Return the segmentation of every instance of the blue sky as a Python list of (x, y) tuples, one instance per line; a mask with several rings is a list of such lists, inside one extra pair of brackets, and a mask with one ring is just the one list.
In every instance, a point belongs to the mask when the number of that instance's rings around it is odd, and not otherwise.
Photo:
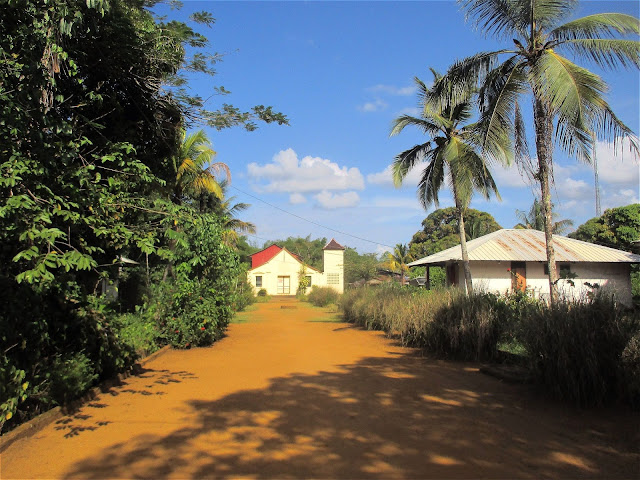
[[(225, 54), (214, 79), (193, 77), (192, 90), (207, 99), (216, 84), (233, 92), (228, 97), (213, 97), (208, 105), (213, 108), (225, 101), (245, 110), (256, 104), (272, 105), (289, 117), (291, 126), (260, 125), (257, 131), (206, 129), (218, 154), (216, 160), (225, 162), (232, 170), (232, 187), (228, 193), (253, 206), (241, 216), (257, 225), (257, 236), (248, 238), (255, 244), (290, 236), (335, 237), (340, 243), (357, 248), (361, 252), (379, 252), (398, 243), (408, 243), (424, 218), (435, 208), (424, 211), (416, 197), (416, 170), (399, 190), (392, 186), (388, 168), (396, 154), (425, 140), (418, 131), (407, 130), (395, 137), (389, 138), (390, 122), (401, 113), (417, 114), (413, 76), (431, 81), (430, 66), (443, 72), (455, 59), (504, 46), (473, 31), (454, 1), (390, 2), (218, 2), (186, 1), (182, 10), (156, 9), (172, 18), (185, 19), (192, 11), (209, 10), (217, 20), (212, 29), (201, 29), (211, 42), (210, 51)], [(593, 169), (556, 152), (554, 201), (560, 218), (572, 218), (577, 226), (595, 215)], [(615, 157), (604, 143), (596, 151), (600, 167), (602, 209), (640, 201), (639, 162), (627, 153)], [(518, 221), (514, 210), (528, 210), (533, 200), (535, 187), (527, 186), (516, 169), (493, 168), (503, 201), (474, 199), (470, 207), (490, 212), (503, 227), (512, 228)], [(608, 99), (617, 115), (637, 133), (640, 121), (639, 75), (637, 70), (604, 72), (591, 68), (604, 76), (611, 88)], [(578, 15), (608, 11), (619, 11), (639, 16), (638, 1), (591, 1), (582, 3)], [(453, 206), (449, 192), (442, 190), (441, 207)]]

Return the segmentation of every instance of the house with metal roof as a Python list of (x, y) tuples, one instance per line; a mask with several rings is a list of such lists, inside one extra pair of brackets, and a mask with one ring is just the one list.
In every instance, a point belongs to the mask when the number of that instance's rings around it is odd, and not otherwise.
[[(474, 288), (501, 293), (517, 290), (530, 290), (537, 298), (549, 298), (548, 272), (546, 262), (546, 246), (544, 232), (531, 229), (502, 229), (467, 242), (467, 247)], [(554, 234), (553, 241), (559, 275), (563, 278), (558, 282), (560, 292), (568, 298), (579, 298), (592, 290), (594, 284), (615, 291), (620, 302), (628, 305), (632, 304), (630, 264), (640, 263), (640, 255), (560, 236)], [(408, 264), (411, 266), (427, 266), (427, 279), (430, 265), (446, 268), (447, 285), (464, 285), (461, 247), (458, 245)]]
[(309, 293), (313, 286), (331, 287), (340, 293), (344, 291), (344, 248), (333, 239), (323, 248), (323, 262), (324, 270), (320, 271), (305, 264), (299, 256), (278, 245), (272, 245), (256, 253), (251, 256), (251, 268), (248, 272), (248, 281), (254, 288), (256, 292), (262, 289), (266, 290), (268, 295), (295, 295), (298, 291), (301, 280), (306, 279), (306, 293)]

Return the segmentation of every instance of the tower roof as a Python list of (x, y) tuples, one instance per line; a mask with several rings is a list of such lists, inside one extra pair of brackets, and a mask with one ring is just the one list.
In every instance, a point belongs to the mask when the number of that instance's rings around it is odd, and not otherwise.
[(345, 250), (345, 247), (342, 246), (338, 243), (332, 238), (323, 249), (324, 250)]

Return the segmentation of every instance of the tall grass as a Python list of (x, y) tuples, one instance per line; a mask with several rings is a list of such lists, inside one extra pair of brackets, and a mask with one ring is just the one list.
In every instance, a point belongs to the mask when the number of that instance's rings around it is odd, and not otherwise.
[(633, 397), (640, 393), (638, 365), (640, 361), (640, 352), (634, 342), (640, 331), (637, 315), (619, 307), (611, 295), (600, 293), (591, 298), (578, 301), (565, 300), (553, 306), (540, 309), (521, 318), (519, 336), (529, 355), (530, 368), (535, 377), (555, 396), (582, 406), (600, 405), (616, 398), (625, 398), (635, 404)]
[(497, 310), (501, 308), (496, 296), (491, 294), (479, 293), (467, 297), (455, 289), (430, 291), (391, 285), (387, 286), (350, 290), (343, 295), (340, 305), (346, 320), (370, 329), (380, 329), (399, 337), (404, 345), (422, 348), (441, 355), (464, 360), (482, 360), (497, 358), (497, 344), (503, 332), (502, 316), (497, 314)]
[(503, 344), (516, 345), (525, 365), (529, 367), (533, 378), (555, 397), (583, 406), (599, 405), (618, 399), (640, 408), (640, 312), (626, 310), (615, 303), (614, 297), (601, 292), (579, 301), (562, 301), (551, 307), (524, 294), (514, 294), (506, 297), (480, 292), (467, 296), (457, 289), (428, 291), (391, 285), (387, 286), (349, 290), (342, 296), (340, 304), (345, 320), (369, 329), (379, 329), (399, 338), (403, 344), (451, 358), (480, 361), (501, 359), (497, 346)]

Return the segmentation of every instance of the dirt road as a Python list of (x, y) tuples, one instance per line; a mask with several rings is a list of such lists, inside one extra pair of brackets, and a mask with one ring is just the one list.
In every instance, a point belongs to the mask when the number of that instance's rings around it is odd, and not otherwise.
[(51, 424), (31, 437), (16, 441), (1, 455), (0, 478), (377, 478), (574, 478), (578, 477), (639, 478), (638, 416), (614, 411), (578, 411), (541, 398), (526, 387), (509, 385), (478, 373), (476, 365), (432, 360), (400, 347), (378, 332), (367, 332), (335, 321), (337, 316), (292, 300), (259, 305), (229, 327), (228, 336), (211, 348), (169, 352), (145, 364), (142, 374), (130, 377), (74, 413)]

